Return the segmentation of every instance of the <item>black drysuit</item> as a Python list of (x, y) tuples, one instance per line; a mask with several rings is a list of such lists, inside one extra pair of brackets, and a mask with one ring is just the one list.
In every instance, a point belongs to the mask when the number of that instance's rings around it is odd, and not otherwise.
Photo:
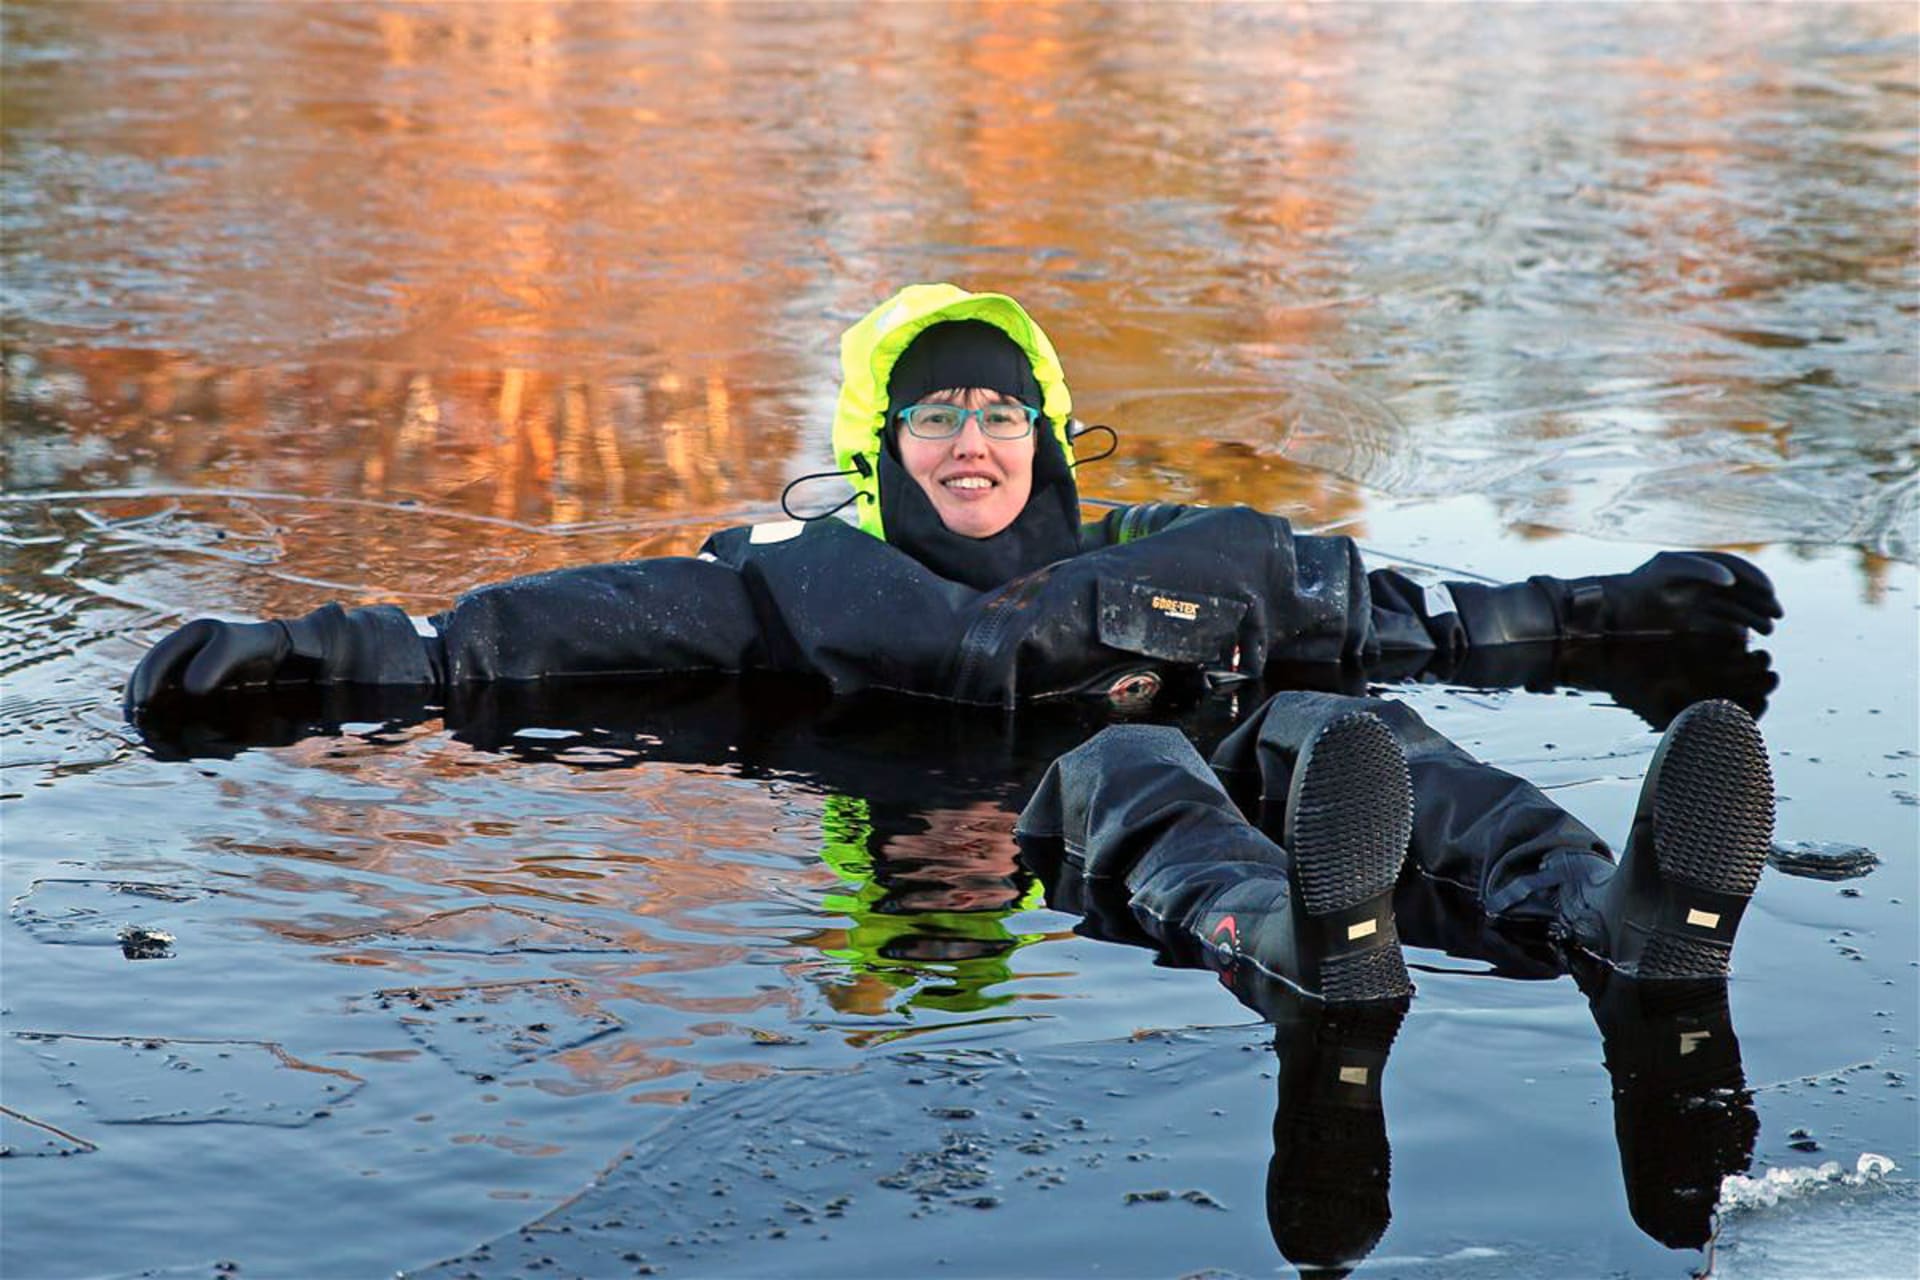
[[(887, 451), (878, 454), (889, 541), (833, 519), (732, 528), (710, 536), (699, 555), (569, 568), (477, 588), (420, 627), (397, 607), (323, 608), (296, 620), (250, 624), (194, 622), (158, 643), (129, 680), (128, 707), (138, 713), (176, 684), (189, 693), (249, 683), (402, 686), (439, 694), (520, 681), (766, 672), (815, 678), (836, 696), (885, 691), (1002, 708), (1091, 692), (1140, 710), (1168, 688), (1190, 692), (1265, 678), (1284, 668), (1468, 675), (1520, 650), (1605, 648), (1559, 642), (1688, 630), (1766, 630), (1780, 609), (1763, 574), (1736, 557), (1663, 553), (1631, 574), (1566, 581), (1541, 576), (1503, 587), (1458, 582), (1425, 589), (1394, 570), (1367, 571), (1350, 538), (1294, 534), (1288, 520), (1243, 507), (1209, 509), (1154, 503), (1123, 507), (1080, 527), (1071, 468), (1049, 434), (1035, 453), (1036, 494), (1010, 528), (982, 541), (953, 535)], [(1407, 746), (1421, 803), (1416, 849), (1433, 883), (1463, 887), (1492, 916), (1552, 918), (1555, 885), (1605, 866), (1604, 845), (1524, 783), (1475, 764), (1394, 703), (1377, 706)], [(1275, 769), (1276, 753), (1244, 750), (1223, 767)], [(1422, 912), (1409, 903), (1407, 932), (1419, 936)]]
[[(292, 646), (270, 680), (444, 687), (513, 680), (765, 671), (819, 677), (837, 694), (884, 690), (999, 707), (1110, 688), (1123, 676), (1146, 671), (1158, 682), (1216, 683), (1258, 676), (1272, 663), (1354, 667), (1386, 659), (1456, 660), (1471, 648), (1583, 634), (1561, 583), (1543, 578), (1499, 588), (1461, 582), (1426, 591), (1394, 570), (1366, 571), (1350, 538), (1294, 535), (1287, 520), (1242, 507), (1210, 509), (1147, 504), (1120, 509), (1081, 530), (1081, 550), (984, 589), (942, 577), (905, 550), (833, 520), (734, 528), (712, 535), (698, 557), (668, 557), (559, 570), (478, 588), (432, 619), (427, 636), (398, 607), (324, 608), (284, 624)], [(142, 706), (159, 688), (136, 671), (128, 702)]]

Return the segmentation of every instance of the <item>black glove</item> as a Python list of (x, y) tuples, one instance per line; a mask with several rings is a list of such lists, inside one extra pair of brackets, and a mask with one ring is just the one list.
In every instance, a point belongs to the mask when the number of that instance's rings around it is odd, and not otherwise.
[(128, 711), (138, 710), (166, 691), (177, 690), (198, 698), (219, 689), (275, 683), (295, 646), (286, 624), (279, 621), (243, 624), (197, 619), (165, 637), (146, 654), (130, 677), (124, 697)]
[(1564, 635), (1575, 638), (1625, 637), (1685, 633), (1738, 637), (1750, 630), (1769, 635), (1783, 611), (1769, 578), (1755, 566), (1737, 555), (1715, 552), (1660, 552), (1631, 573), (1567, 580), (1529, 579), (1554, 595)]
[(396, 685), (433, 685), (443, 667), (438, 640), (419, 637), (404, 613), (390, 606), (349, 611), (330, 604), (297, 619), (244, 624), (197, 619), (162, 639), (143, 658), (130, 677), (124, 694), (127, 714), (139, 713), (157, 698), (176, 692), (193, 697), (250, 686), (349, 682)]

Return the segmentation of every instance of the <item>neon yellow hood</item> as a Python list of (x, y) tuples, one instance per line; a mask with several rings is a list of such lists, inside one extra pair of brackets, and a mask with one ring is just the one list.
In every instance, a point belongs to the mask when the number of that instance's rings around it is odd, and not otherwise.
[(878, 457), (882, 448), (890, 375), (902, 352), (926, 328), (946, 321), (979, 320), (1002, 330), (1027, 354), (1043, 398), (1041, 406), (1069, 467), (1075, 462), (1067, 430), (1073, 402), (1052, 341), (1014, 298), (999, 293), (972, 293), (948, 283), (908, 285), (849, 328), (841, 337), (842, 382), (832, 435), (837, 467), (849, 472), (857, 497), (858, 528), (886, 541), (880, 507)]

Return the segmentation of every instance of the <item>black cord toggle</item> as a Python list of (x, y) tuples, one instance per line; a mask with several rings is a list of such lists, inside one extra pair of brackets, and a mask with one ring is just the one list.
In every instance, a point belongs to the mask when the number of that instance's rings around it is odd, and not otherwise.
[(845, 477), (858, 473), (864, 480), (872, 475), (871, 465), (864, 456), (855, 454), (853, 467), (847, 469), (801, 475), (790, 482), (783, 488), (780, 498), (780, 504), (783, 512), (789, 519), (805, 522), (810, 522), (834, 515), (859, 498), (865, 496), (858, 489), (846, 499), (826, 510), (812, 515), (801, 515), (794, 512), (788, 504), (788, 497), (792, 490), (801, 484), (817, 480)]
[(1070, 443), (1077, 447), (1079, 441), (1087, 436), (1096, 432), (1104, 432), (1110, 439), (1111, 443), (1104, 451), (1089, 457), (1076, 457), (1073, 465), (1075, 469), (1083, 465), (1103, 460), (1113, 455), (1118, 450), (1119, 438), (1116, 430), (1104, 424), (1096, 424), (1083, 427), (1070, 437)]

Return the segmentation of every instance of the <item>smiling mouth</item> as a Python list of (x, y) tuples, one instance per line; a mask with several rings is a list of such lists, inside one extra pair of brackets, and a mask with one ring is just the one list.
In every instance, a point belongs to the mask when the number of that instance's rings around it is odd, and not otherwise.
[(986, 477), (969, 475), (954, 477), (942, 482), (943, 486), (950, 490), (967, 491), (981, 491), (993, 488), (996, 482)]

